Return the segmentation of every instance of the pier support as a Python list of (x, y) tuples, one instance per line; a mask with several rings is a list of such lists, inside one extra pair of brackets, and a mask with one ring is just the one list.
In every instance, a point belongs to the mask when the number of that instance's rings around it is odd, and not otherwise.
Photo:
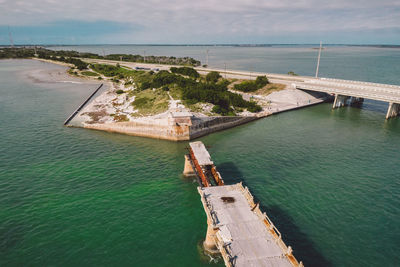
[(333, 108), (338, 108), (344, 106), (348, 105), (347, 104), (347, 100), (351, 97), (347, 96), (336, 94), (335, 96), (334, 105), (333, 103)]
[(361, 106), (363, 103), (364, 102), (364, 98), (352, 97), (351, 96), (350, 105), (353, 106)]
[(212, 224), (213, 223), (207, 222), (208, 223), (206, 237), (205, 241), (203, 243), (204, 248), (207, 252), (212, 254), (216, 254), (220, 253), (216, 245), (216, 234), (217, 230), (215, 230)]
[(185, 159), (184, 169), (183, 174), (185, 177), (189, 177), (196, 176), (196, 175), (191, 164), (189, 157), (189, 155), (184, 155)]
[(398, 116), (400, 113), (400, 104), (396, 103), (391, 103), (393, 102), (389, 103), (388, 112), (387, 110), (386, 119), (387, 119)]

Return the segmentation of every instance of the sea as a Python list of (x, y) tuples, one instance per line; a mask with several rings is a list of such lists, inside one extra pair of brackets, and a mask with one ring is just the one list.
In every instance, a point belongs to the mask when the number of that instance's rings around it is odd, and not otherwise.
[[(51, 69), (64, 67), (31, 60), (1, 60), (0, 68), (0, 266), (224, 266), (222, 259), (204, 254), (201, 245), (206, 233), (207, 223), (195, 180), (181, 176), (189, 142), (172, 142), (62, 126), (65, 120), (94, 89), (92, 85), (71, 83), (41, 82), (30, 79), (26, 73), (39, 69)], [(279, 230), (285, 243), (291, 246), (297, 259), (307, 266), (400, 266), (400, 118), (385, 120), (388, 103), (366, 100), (362, 107), (345, 107), (333, 110), (331, 102), (274, 115), (234, 128), (215, 133), (198, 139), (206, 144), (219, 171), (227, 184), (243, 181)], [(58, 46), (50, 49), (75, 50), (102, 54), (121, 53), (193, 57), (205, 63), (212, 67), (275, 73), (295, 72), (300, 75), (315, 76), (318, 49), (309, 45), (283, 45), (256, 47), (230, 46), (172, 46), (96, 45), (92, 46)], [(400, 49), (356, 46), (327, 46), (322, 50), (319, 76), (400, 85)]]

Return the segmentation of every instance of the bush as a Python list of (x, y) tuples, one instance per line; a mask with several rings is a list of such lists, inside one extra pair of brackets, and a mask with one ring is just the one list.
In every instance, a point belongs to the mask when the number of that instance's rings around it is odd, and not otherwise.
[(221, 76), (219, 73), (220, 72), (213, 71), (211, 72), (209, 72), (206, 76), (206, 81), (209, 82), (216, 83)]
[(255, 81), (243, 81), (242, 83), (234, 85), (234, 89), (239, 91), (246, 92), (253, 92), (263, 87), (269, 83), (268, 78), (265, 76), (258, 76)]
[(124, 91), (120, 89), (116, 91), (117, 94), (121, 94), (125, 92)]
[(178, 68), (174, 67), (171, 67), (170, 70), (173, 74), (174, 73), (185, 75), (196, 79), (200, 77), (199, 73), (194, 69), (189, 67), (182, 67)]
[(94, 72), (90, 71), (82, 71), (81, 74), (87, 76), (98, 76), (98, 74)]
[(268, 78), (265, 76), (258, 76), (255, 81), (256, 84), (258, 88), (261, 88), (268, 84), (269, 82)]
[(256, 83), (253, 81), (243, 81), (242, 83), (234, 85), (234, 89), (239, 91), (246, 92), (252, 92), (257, 90), (258, 89)]

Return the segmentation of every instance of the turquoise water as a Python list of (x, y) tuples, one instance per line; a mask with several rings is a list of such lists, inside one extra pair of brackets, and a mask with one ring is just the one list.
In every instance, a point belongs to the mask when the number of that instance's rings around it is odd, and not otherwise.
[[(181, 176), (187, 142), (177, 143), (61, 126), (64, 120), (93, 88), (89, 86), (57, 83), (36, 83), (24, 77), (24, 71), (40, 68), (49, 68), (50, 65), (32, 61), (0, 61), (0, 266), (98, 265), (117, 266), (222, 266), (222, 262), (212, 263), (199, 251), (199, 244), (206, 234), (206, 218), (196, 188), (196, 183)], [(232, 183), (243, 180), (282, 233), (287, 244), (292, 246), (296, 256), (308, 266), (397, 266), (400, 261), (397, 250), (400, 244), (400, 118), (384, 121), (386, 104), (367, 100), (362, 109), (348, 107), (332, 111), (329, 103), (265, 118), (236, 128), (199, 138), (206, 144), (226, 183)], [(389, 78), (399, 85), (399, 75)]]

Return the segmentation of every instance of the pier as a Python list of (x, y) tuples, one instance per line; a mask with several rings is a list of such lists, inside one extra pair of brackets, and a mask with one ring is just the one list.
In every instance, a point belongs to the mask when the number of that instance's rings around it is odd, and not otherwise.
[(199, 184), (198, 190), (207, 218), (207, 231), (205, 240), (203, 244), (205, 250), (213, 254), (219, 253), (222, 257), (226, 266), (277, 266), (282, 267), (299, 266), (303, 266), (302, 262), (298, 262), (294, 256), (292, 248), (286, 245), (282, 239), (282, 235), (274, 225), (265, 212), (261, 211), (258, 203), (255, 202), (253, 197), (248, 188), (242, 185), (242, 182), (231, 185), (226, 185), (212, 160), (206, 148), (201, 141), (190, 143), (189, 154), (185, 156), (184, 176), (196, 176)]

